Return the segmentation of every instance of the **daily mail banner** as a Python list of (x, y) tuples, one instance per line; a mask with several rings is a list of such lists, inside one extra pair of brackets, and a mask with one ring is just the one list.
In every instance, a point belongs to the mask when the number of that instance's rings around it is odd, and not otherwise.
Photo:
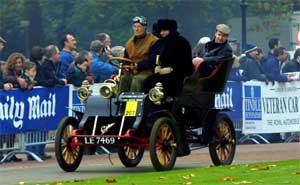
[(292, 132), (296, 132), (300, 131), (300, 82), (282, 83), (277, 83), (277, 82), (273, 85), (272, 83), (266, 84), (263, 82), (252, 81), (243, 83), (243, 133), (271, 133)]
[(232, 120), (242, 120), (242, 83), (238, 82), (232, 82), (228, 81), (225, 88), (223, 93), (221, 94), (216, 94), (215, 99), (215, 107), (218, 108), (228, 108), (233, 111), (230, 112), (226, 112), (226, 114), (228, 114)]
[(30, 91), (24, 91), (17, 89), (10, 91), (6, 91), (0, 90), (0, 134), (8, 134), (19, 133), (28, 131), (45, 130), (55, 130), (59, 123), (62, 118), (68, 115), (68, 109), (66, 108), (69, 104), (69, 86), (58, 88), (43, 88), (37, 87)]

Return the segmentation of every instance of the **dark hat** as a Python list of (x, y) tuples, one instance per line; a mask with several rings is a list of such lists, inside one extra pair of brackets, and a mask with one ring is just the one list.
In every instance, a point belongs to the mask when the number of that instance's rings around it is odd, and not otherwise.
[(132, 19), (133, 23), (139, 23), (144, 26), (148, 25), (147, 24), (147, 19), (143, 16), (136, 16)]
[(232, 37), (229, 37), (228, 40), (229, 43), (237, 43), (237, 39)]
[(6, 44), (7, 43), (0, 35), (0, 42)]
[(247, 43), (246, 46), (246, 48), (244, 52), (246, 54), (251, 52), (257, 49), (257, 46), (252, 43)]
[(170, 32), (175, 31), (177, 31), (177, 22), (175, 20), (167, 19), (159, 19), (157, 23), (158, 31), (160, 32), (162, 30), (169, 30)]
[(219, 24), (216, 26), (216, 30), (221, 32), (225, 34), (229, 34), (230, 33), (230, 29), (229, 26), (228, 26), (225, 24)]

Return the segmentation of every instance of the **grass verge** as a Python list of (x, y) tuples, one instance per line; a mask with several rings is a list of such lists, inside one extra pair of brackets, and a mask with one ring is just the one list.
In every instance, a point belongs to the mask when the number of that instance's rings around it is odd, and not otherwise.
[(35, 185), (39, 184), (58, 185), (105, 185), (109, 184), (116, 185), (211, 185), (242, 184), (254, 184), (273, 185), (277, 184), (300, 185), (300, 160), (289, 160), (287, 161), (268, 162), (249, 164), (243, 164), (227, 166), (212, 167), (210, 166), (202, 168), (198, 168), (179, 170), (175, 170), (164, 172), (155, 172), (135, 174), (120, 176), (102, 177), (102, 178), (82, 180), (78, 180), (62, 182), (38, 183), (31, 183)]

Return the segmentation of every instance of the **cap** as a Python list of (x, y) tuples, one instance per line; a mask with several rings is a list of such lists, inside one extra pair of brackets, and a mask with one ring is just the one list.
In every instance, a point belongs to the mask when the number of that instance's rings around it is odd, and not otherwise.
[(232, 37), (229, 37), (228, 40), (229, 43), (237, 43), (237, 39)]
[(230, 33), (230, 29), (229, 26), (228, 26), (225, 24), (219, 24), (216, 26), (216, 30), (217, 30), (225, 34), (229, 34)]
[(0, 35), (0, 42), (6, 44), (7, 43)]
[(247, 43), (246, 46), (246, 48), (244, 52), (246, 54), (251, 52), (257, 49), (257, 46), (252, 43)]
[(133, 23), (139, 23), (144, 26), (148, 25), (147, 24), (147, 19), (143, 16), (136, 16), (132, 19)]

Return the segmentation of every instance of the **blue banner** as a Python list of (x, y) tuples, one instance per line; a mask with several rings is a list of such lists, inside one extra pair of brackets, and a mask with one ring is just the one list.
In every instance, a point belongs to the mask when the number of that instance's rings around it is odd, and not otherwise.
[[(76, 110), (80, 111), (84, 111), (85, 107), (79, 100), (76, 94), (76, 89), (72, 88), (72, 85), (59, 88), (48, 88), (36, 87), (31, 91), (23, 91), (19, 89), (15, 89), (11, 91), (4, 91), (0, 90), (0, 135), (5, 134), (9, 134), (20, 133), (30, 131), (37, 131), (56, 130), (59, 123), (60, 123), (61, 119), (68, 115), (69, 111), (66, 107), (71, 107)], [(231, 117), (232, 120), (242, 120), (242, 83), (236, 82), (228, 82), (224, 90), (224, 94), (216, 94), (215, 103), (216, 108), (228, 108), (235, 111), (226, 113)]]
[(223, 93), (221, 94), (216, 94), (215, 99), (215, 107), (218, 108), (228, 108), (234, 111), (231, 112), (226, 112), (230, 117), (233, 120), (242, 120), (242, 112), (243, 114), (242, 107), (242, 83), (238, 82), (234, 82), (228, 81), (225, 88)]
[[(75, 110), (82, 112), (84, 112), (85, 108), (85, 106), (79, 99), (77, 95), (77, 89), (72, 89), (72, 98), (73, 96), (72, 101), (72, 109)], [(72, 116), (74, 117), (76, 116), (74, 112), (72, 112)]]
[(68, 109), (66, 108), (69, 104), (69, 86), (58, 88), (41, 88), (37, 87), (30, 91), (24, 91), (17, 89), (10, 91), (4, 91), (0, 90), (0, 134), (8, 134), (19, 133), (29, 131), (44, 130), (55, 130), (62, 118), (68, 115)]
[(262, 100), (261, 93), (261, 86), (254, 86), (245, 85), (244, 88), (245, 98), (244, 96), (245, 102), (245, 119), (248, 120), (262, 120), (262, 115), (261, 98)]

